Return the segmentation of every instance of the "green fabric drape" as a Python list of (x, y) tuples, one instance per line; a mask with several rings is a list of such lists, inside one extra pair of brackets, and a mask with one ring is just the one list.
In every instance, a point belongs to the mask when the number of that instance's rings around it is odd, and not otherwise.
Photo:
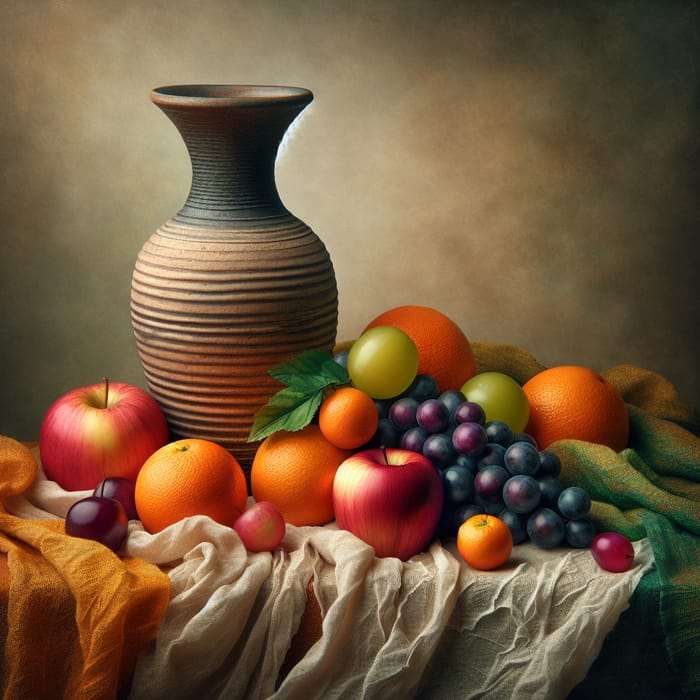
[[(562, 485), (578, 485), (587, 489), (593, 500), (591, 515), (599, 531), (616, 531), (634, 540), (647, 537), (655, 554), (656, 570), (643, 580), (635, 597), (635, 604), (648, 608), (652, 590), (658, 603), (658, 615), (665, 649), (685, 695), (700, 698), (700, 414), (683, 397), (681, 391), (659, 374), (630, 365), (620, 365), (601, 372), (620, 391), (628, 406), (630, 415), (630, 435), (628, 447), (619, 454), (604, 446), (580, 441), (562, 440), (548, 447), (562, 460)], [(516, 346), (474, 343), (477, 371), (497, 370), (510, 375), (522, 383), (544, 368), (532, 355)]]

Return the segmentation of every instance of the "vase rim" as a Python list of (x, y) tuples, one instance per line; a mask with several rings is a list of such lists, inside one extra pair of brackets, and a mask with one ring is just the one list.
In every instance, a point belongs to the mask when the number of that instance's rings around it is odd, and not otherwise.
[(182, 84), (162, 86), (155, 88), (151, 91), (151, 99), (154, 104), (163, 106), (216, 107), (253, 107), (271, 103), (298, 104), (308, 104), (313, 98), (313, 93), (307, 88), (272, 85), (223, 84)]

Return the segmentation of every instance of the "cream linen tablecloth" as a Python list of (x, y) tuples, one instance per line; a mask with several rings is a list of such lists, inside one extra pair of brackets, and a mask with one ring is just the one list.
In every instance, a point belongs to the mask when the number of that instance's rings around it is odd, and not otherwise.
[[(546, 552), (531, 544), (517, 545), (508, 564), (494, 572), (477, 572), (461, 561), (453, 546), (443, 548), (438, 542), (406, 563), (393, 558), (377, 559), (369, 546), (332, 524), (322, 527), (288, 527), (282, 547), (273, 553), (248, 554), (234, 531), (203, 517), (192, 517), (152, 536), (134, 520), (123, 554), (142, 558), (166, 569), (172, 582), (171, 601), (155, 642), (139, 658), (129, 696), (135, 700), (190, 698), (396, 698), (563, 698), (584, 677), (644, 573), (654, 565), (648, 540), (636, 541), (636, 567), (624, 574), (605, 573), (596, 565), (589, 550), (558, 549)], [(86, 494), (65, 492), (40, 474), (36, 484), (9, 504), (9, 511), (24, 517), (63, 517), (74, 500)], [(322, 616), (322, 635), (286, 676), (280, 671), (307, 604), (307, 585), (311, 582)]]

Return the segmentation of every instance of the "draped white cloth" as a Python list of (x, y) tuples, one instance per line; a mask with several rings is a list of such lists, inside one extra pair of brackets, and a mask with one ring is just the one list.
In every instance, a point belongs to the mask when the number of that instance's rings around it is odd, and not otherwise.
[[(281, 699), (386, 698), (564, 698), (585, 675), (644, 573), (653, 566), (653, 555), (646, 539), (635, 543), (636, 566), (627, 573), (615, 574), (600, 570), (589, 551), (564, 548), (546, 551), (529, 544), (516, 546), (508, 563), (492, 573), (475, 571), (462, 561), (453, 546), (437, 543), (405, 563), (393, 558), (377, 559), (371, 547), (332, 524), (322, 527), (288, 527), (281, 547), (272, 553), (248, 553), (235, 532), (203, 516), (186, 519), (153, 536), (132, 520), (123, 555), (141, 557), (166, 569), (172, 583), (172, 598), (155, 643), (140, 655), (129, 697), (134, 700), (269, 698)], [(26, 517), (62, 517), (83, 492), (67, 493), (41, 475), (32, 488), (9, 505), (11, 512)], [(282, 679), (280, 672), (305, 609), (309, 581), (322, 612), (322, 636)]]

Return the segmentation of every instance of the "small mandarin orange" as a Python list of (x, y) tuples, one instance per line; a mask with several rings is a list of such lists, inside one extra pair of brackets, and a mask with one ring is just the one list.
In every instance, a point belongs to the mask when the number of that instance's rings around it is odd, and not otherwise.
[(484, 514), (478, 514), (469, 518), (459, 527), (457, 535), (457, 548), (464, 561), (473, 568), (481, 570), (489, 570), (499, 567), (509, 559), (513, 548), (513, 539), (511, 531), (505, 522), (496, 516)]
[(376, 433), (379, 419), (377, 406), (372, 398), (361, 390), (351, 387), (340, 387), (323, 400), (319, 410), (318, 423), (321, 432), (327, 440), (337, 447), (343, 449), (356, 449), (368, 442)]

